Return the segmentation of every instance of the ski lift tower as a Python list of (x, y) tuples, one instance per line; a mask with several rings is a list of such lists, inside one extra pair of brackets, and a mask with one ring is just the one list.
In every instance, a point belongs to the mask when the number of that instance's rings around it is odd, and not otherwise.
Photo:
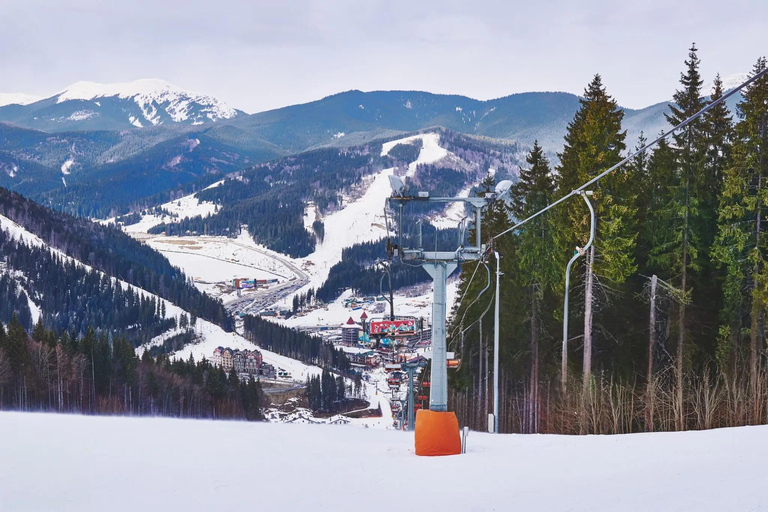
[[(508, 193), (513, 182), (505, 180), (499, 183), (495, 192), (488, 193), (483, 197), (431, 197), (428, 192), (419, 192), (414, 196), (404, 196), (405, 184), (402, 178), (390, 174), (389, 179), (392, 192), (389, 202), (398, 205), (400, 218), (397, 224), (398, 234), (398, 244), (388, 243), (389, 258), (400, 257), (402, 261), (420, 264), (431, 275), (433, 282), (432, 332), (432, 352), (430, 404), (430, 410), (443, 412), (447, 411), (447, 366), (446, 323), (447, 311), (446, 284), (447, 278), (462, 261), (477, 261), (483, 258), (486, 249), (482, 242), (481, 227), (482, 209)], [(463, 203), (473, 205), (475, 212), (475, 245), (467, 247), (461, 244), (455, 251), (426, 251), (423, 247), (413, 248), (405, 248), (401, 246), (402, 221), (402, 209), (406, 203)]]

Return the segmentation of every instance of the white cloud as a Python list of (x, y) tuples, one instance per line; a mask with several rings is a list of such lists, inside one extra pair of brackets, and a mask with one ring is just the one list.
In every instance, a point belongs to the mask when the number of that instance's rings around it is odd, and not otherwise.
[(186, 88), (217, 96), (233, 106), (252, 112), (311, 100), (346, 89), (414, 89), (463, 94), (483, 99), (532, 90), (565, 90), (579, 94), (595, 72), (601, 73), (610, 93), (624, 106), (639, 107), (671, 97), (691, 41), (699, 44), (704, 78), (709, 81), (717, 71), (724, 75), (747, 71), (764, 51), (768, 3), (738, 0), (725, 10), (713, 0), (670, 3), (653, 0), (638, 3), (556, 0), (551, 2), (386, 1), (333, 0), (268, 2), (249, 0), (163, 0), (5, 0), (0, 5), (0, 62), (4, 90), (49, 95), (75, 81), (119, 82), (157, 76)]

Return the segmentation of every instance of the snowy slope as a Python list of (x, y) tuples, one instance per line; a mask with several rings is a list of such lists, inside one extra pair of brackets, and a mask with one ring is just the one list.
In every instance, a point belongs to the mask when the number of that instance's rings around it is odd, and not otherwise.
[(311, 281), (309, 286), (317, 288), (327, 279), (331, 267), (341, 260), (342, 250), (355, 244), (379, 240), (386, 236), (386, 225), (384, 217), (384, 208), (386, 199), (391, 193), (388, 178), (393, 173), (393, 169), (385, 169), (372, 177), (362, 197), (347, 204), (341, 209), (329, 215), (322, 219), (325, 226), (325, 235), (322, 243), (317, 244), (315, 252), (306, 257), (296, 261), (301, 262), (312, 262), (308, 269), (311, 276)]
[[(141, 222), (124, 227), (124, 231), (129, 234), (138, 233), (145, 233), (150, 229), (164, 222), (176, 222), (190, 217), (199, 216), (205, 217), (216, 213), (216, 206), (213, 202), (201, 201), (196, 197), (196, 192), (165, 203), (160, 205), (160, 208), (170, 213), (171, 217), (164, 215), (147, 214), (142, 216)], [(217, 187), (221, 185), (224, 181), (218, 181), (206, 187), (204, 190)], [(114, 224), (115, 218), (110, 218), (100, 222), (107, 224)]]
[(98, 417), (5, 412), (0, 414), (0, 498), (4, 512), (55, 510), (60, 512), (164, 510), (202, 511), (219, 510), (348, 511), (434, 510), (439, 511), (581, 511), (600, 512), (661, 511), (690, 512), (764, 510), (768, 427), (746, 427), (699, 432), (599, 436), (495, 435), (470, 432), (467, 455), (426, 459), (413, 455), (413, 433), (334, 426), (295, 425), (151, 418)]
[(447, 157), (450, 153), (439, 145), (440, 138), (438, 133), (426, 133), (395, 140), (382, 144), (381, 156), (386, 156), (393, 147), (399, 144), (409, 144), (416, 140), (422, 140), (422, 146), (417, 160), (409, 164), (406, 177), (413, 177), (419, 164), (430, 164), (435, 163)]
[[(0, 229), (8, 231), (11, 237), (17, 240), (20, 240), (31, 246), (42, 248), (46, 248), (52, 253), (58, 256), (64, 262), (71, 262), (89, 271), (94, 270), (92, 267), (77, 260), (69, 256), (65, 253), (57, 249), (52, 248), (44, 241), (34, 234), (28, 231), (22, 226), (0, 214)], [(170, 302), (131, 284), (113, 277), (110, 277), (113, 283), (121, 286), (123, 290), (130, 288), (147, 298), (153, 298), (157, 301), (165, 304), (166, 310), (165, 318), (175, 317), (178, 319), (185, 311)], [(39, 309), (30, 302), (30, 309), (39, 316)], [(100, 275), (105, 275), (102, 271), (97, 271)], [(200, 320), (204, 324), (208, 322)]]
[(27, 105), (38, 101), (43, 98), (38, 96), (21, 93), (0, 93), (0, 107), (8, 105)]
[[(325, 227), (325, 234), (323, 242), (317, 245), (316, 250), (308, 256), (297, 261), (302, 263), (311, 262), (307, 269), (311, 276), (311, 281), (303, 291), (310, 287), (319, 288), (327, 278), (331, 267), (341, 260), (342, 250), (355, 244), (380, 240), (387, 236), (384, 208), (387, 198), (392, 194), (388, 178), (395, 170), (390, 168), (383, 170), (369, 178), (368, 182), (364, 185), (365, 191), (362, 197), (352, 200), (341, 209), (328, 215), (322, 219)], [(419, 164), (426, 164), (438, 162), (451, 154), (439, 145), (439, 133), (426, 133), (399, 139), (385, 143), (382, 147), (382, 156), (386, 156), (395, 145), (410, 143), (418, 139), (422, 140), (423, 146), (417, 159), (410, 164), (406, 176), (413, 176)], [(308, 207), (305, 214), (305, 227), (311, 224), (308, 219), (317, 214), (314, 206)]]
[[(305, 383), (308, 376), (322, 374), (322, 369), (316, 366), (307, 365), (299, 361), (264, 349), (246, 339), (238, 333), (228, 333), (219, 327), (206, 321), (198, 319), (195, 330), (201, 336), (202, 341), (187, 346), (171, 355), (172, 358), (188, 360), (191, 354), (197, 362), (205, 358), (211, 360), (214, 350), (219, 346), (228, 347), (234, 349), (247, 349), (252, 350), (256, 348), (262, 353), (263, 361), (272, 365), (276, 368), (286, 370), (291, 373), (291, 379), (297, 383), (301, 384)], [(351, 423), (362, 426), (377, 428), (391, 428), (393, 424), (390, 404), (384, 395), (378, 392), (374, 384), (364, 383), (366, 394), (366, 398), (370, 403), (370, 409), (382, 408), (382, 417), (351, 420)], [(140, 356), (148, 347), (155, 343), (161, 344), (162, 340), (155, 339), (152, 343), (139, 347), (136, 352)], [(353, 381), (347, 380), (347, 384), (351, 385)]]

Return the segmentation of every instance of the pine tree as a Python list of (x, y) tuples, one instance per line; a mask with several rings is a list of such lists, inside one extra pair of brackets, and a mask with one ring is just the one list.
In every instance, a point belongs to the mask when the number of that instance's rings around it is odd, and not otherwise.
[[(712, 195), (714, 178), (705, 174), (705, 124), (699, 117), (674, 135), (675, 172), (662, 192), (663, 206), (654, 212), (656, 228), (650, 256), (651, 264), (661, 272), (663, 278), (668, 281), (679, 276), (679, 286), (683, 299), (678, 306), (678, 336), (675, 362), (676, 368), (676, 420), (680, 430), (684, 429), (683, 392), (684, 350), (689, 334), (689, 320), (686, 315), (693, 280), (702, 270), (706, 250), (715, 230), (712, 224), (714, 207), (714, 201)], [(686, 72), (681, 75), (680, 82), (682, 86), (673, 96), (674, 104), (669, 106), (670, 113), (665, 115), (671, 125), (677, 125), (701, 109), (705, 102), (700, 93), (702, 84), (696, 46), (692, 45), (686, 62)]]
[[(765, 310), (768, 303), (768, 241), (765, 236), (765, 214), (768, 209), (768, 159), (765, 148), (768, 143), (768, 77), (764, 76), (751, 85), (744, 93), (744, 98), (737, 107), (740, 120), (736, 126), (732, 165), (726, 168), (725, 181), (720, 199), (717, 237), (712, 257), (725, 272), (723, 287), (724, 304), (722, 309), (718, 343), (718, 361), (725, 370), (732, 372), (745, 331), (749, 331), (749, 381), (753, 401), (757, 404), (758, 358), (760, 333), (764, 332)], [(753, 70), (753, 76), (766, 68), (766, 58), (760, 58)], [(757, 405), (753, 414), (757, 417)]]
[[(529, 299), (530, 384), (530, 405), (528, 417), (528, 431), (537, 433), (539, 402), (539, 336), (544, 324), (541, 318), (541, 305), (545, 294), (559, 281), (560, 271), (550, 253), (554, 244), (553, 233), (554, 229), (550, 216), (542, 215), (529, 222), (520, 232), (518, 237), (519, 249), (519, 258), (518, 267), (521, 280), (528, 290)], [(529, 168), (520, 168), (518, 184), (513, 189), (513, 200), (512, 211), (517, 218), (524, 219), (553, 202), (555, 187), (548, 160), (536, 140), (526, 159)]]

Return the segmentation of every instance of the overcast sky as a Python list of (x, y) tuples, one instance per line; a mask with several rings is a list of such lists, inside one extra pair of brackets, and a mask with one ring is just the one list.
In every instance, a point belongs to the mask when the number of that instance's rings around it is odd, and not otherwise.
[(547, 1), (357, 0), (296, 1), (279, 0), (0, 0), (0, 92), (22, 92), (49, 96), (75, 81), (120, 82), (143, 78), (161, 78), (184, 88), (217, 96), (234, 107), (253, 112), (317, 99), (340, 91), (401, 89), (463, 94), (483, 100), (526, 91), (558, 90), (581, 93), (594, 73), (601, 73), (609, 91), (623, 106), (640, 107), (668, 99), (672, 95), (691, 41), (698, 44), (705, 81), (719, 72), (724, 76), (750, 70), (758, 56), (768, 54), (768, 0), (699, 1), (659, 0), (622, 1), (570, 0)]

